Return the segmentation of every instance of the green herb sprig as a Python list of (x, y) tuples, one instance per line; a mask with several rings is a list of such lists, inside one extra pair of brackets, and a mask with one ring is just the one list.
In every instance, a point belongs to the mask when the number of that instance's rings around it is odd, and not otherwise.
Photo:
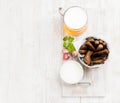
[(69, 51), (67, 52), (71, 52), (70, 53), (74, 51), (76, 51), (74, 44), (73, 45), (74, 38), (70, 36), (65, 36), (63, 39), (63, 47)]

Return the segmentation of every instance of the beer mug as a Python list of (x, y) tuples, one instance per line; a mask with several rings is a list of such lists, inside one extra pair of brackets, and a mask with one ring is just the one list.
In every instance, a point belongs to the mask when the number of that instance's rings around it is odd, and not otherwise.
[(59, 11), (60, 13), (63, 17), (63, 27), (64, 33), (65, 31), (68, 35), (73, 36), (78, 36), (85, 32), (87, 28), (87, 19), (88, 21), (87, 13), (85, 9), (78, 6), (73, 6), (69, 8), (63, 12), (61, 11), (63, 11), (62, 8), (59, 8)]

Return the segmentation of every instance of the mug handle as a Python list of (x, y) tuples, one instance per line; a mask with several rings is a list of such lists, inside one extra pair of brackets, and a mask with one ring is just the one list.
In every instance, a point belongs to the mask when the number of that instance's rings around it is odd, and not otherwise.
[(88, 86), (86, 87), (91, 86), (91, 82), (80, 82), (76, 84), (83, 86)]
[(59, 12), (61, 16), (64, 16), (64, 11), (62, 7), (59, 7)]

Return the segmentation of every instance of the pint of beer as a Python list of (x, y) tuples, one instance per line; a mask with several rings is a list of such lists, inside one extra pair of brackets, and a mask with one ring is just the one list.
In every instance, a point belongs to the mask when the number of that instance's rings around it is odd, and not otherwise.
[(85, 32), (87, 28), (87, 15), (86, 11), (82, 8), (78, 6), (74, 6), (69, 8), (64, 12), (63, 17), (63, 22), (64, 20), (63, 28), (65, 32), (69, 35), (74, 36), (78, 36)]

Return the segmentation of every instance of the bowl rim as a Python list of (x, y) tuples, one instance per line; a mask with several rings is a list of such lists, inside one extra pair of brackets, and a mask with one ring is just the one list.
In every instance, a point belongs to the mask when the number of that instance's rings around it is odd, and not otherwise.
[(91, 66), (87, 65), (83, 60), (79, 59), (83, 57), (79, 55), (81, 55), (82, 54), (78, 53), (78, 58), (80, 63), (84, 66), (89, 69), (96, 69), (102, 66), (103, 65), (105, 64), (98, 64)]

